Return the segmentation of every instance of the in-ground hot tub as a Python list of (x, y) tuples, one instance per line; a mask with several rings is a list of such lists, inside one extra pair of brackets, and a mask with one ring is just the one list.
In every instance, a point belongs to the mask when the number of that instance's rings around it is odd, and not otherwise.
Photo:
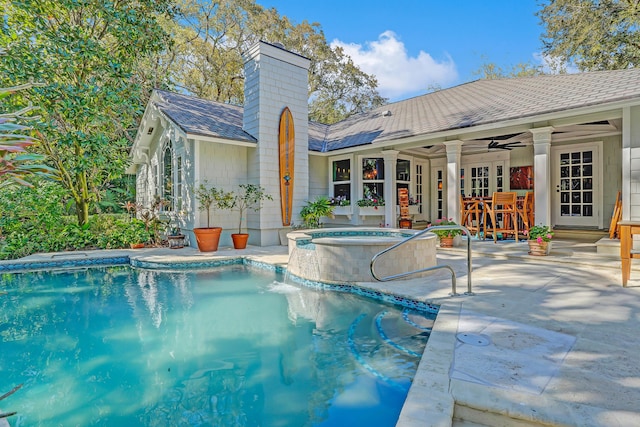
[[(408, 229), (360, 228), (330, 228), (295, 231), (288, 233), (289, 255), (288, 272), (304, 279), (326, 282), (370, 282), (375, 280), (370, 273), (370, 263), (373, 256), (387, 248), (421, 231)], [(429, 232), (382, 256), (376, 261), (376, 274), (383, 277), (436, 266), (436, 235)]]

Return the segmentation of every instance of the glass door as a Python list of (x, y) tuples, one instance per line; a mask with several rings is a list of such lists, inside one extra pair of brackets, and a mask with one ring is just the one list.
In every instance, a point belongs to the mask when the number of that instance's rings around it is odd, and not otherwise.
[(428, 169), (425, 163), (417, 161), (415, 165), (415, 200), (414, 200), (418, 207), (418, 214), (415, 215), (414, 220), (427, 220), (429, 212), (428, 209), (429, 204), (427, 199), (429, 192), (427, 186), (428, 178), (427, 174)]
[(593, 227), (598, 227), (600, 223), (600, 205), (598, 201), (600, 196), (600, 155), (599, 144), (580, 144), (558, 147), (552, 150), (553, 164), (553, 203), (552, 208), (554, 225)]

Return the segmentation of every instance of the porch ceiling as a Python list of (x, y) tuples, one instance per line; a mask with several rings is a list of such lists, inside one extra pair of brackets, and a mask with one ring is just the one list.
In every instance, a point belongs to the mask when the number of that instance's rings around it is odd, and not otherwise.
[[(507, 150), (529, 146), (533, 144), (533, 135), (528, 131), (524, 132), (492, 135), (473, 139), (463, 139), (462, 152), (464, 154), (488, 152)], [(621, 119), (612, 119), (593, 122), (560, 126), (554, 126), (554, 130), (552, 134), (552, 142), (565, 141), (575, 139), (582, 139), (588, 137), (596, 138), (620, 133), (621, 129)], [(419, 147), (413, 147), (402, 151), (416, 155), (425, 157), (440, 156), (446, 153), (444, 142), (437, 142), (432, 144)]]

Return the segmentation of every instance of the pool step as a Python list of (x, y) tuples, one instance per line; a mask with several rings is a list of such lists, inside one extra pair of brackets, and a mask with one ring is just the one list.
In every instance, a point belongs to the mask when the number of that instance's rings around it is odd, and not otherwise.
[(349, 331), (349, 345), (353, 356), (358, 363), (372, 374), (393, 387), (408, 388), (429, 336), (433, 320), (420, 313), (407, 310), (403, 313), (390, 313), (385, 310), (376, 314), (362, 314), (353, 321)]
[(375, 319), (376, 329), (378, 334), (384, 343), (402, 352), (414, 357), (420, 358), (430, 332), (414, 327), (404, 321), (400, 321), (399, 315), (391, 315), (386, 310), (378, 314)]

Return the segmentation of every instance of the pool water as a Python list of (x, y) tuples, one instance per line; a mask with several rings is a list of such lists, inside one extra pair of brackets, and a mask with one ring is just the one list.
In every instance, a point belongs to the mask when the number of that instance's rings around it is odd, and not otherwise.
[(0, 395), (23, 382), (23, 388), (0, 403), (3, 411), (17, 411), (19, 415), (9, 418), (11, 426), (395, 426), (435, 315), (412, 311), (348, 293), (324, 292), (282, 283), (280, 274), (238, 265), (206, 270), (160, 272), (119, 267), (1, 275), (0, 298)]

